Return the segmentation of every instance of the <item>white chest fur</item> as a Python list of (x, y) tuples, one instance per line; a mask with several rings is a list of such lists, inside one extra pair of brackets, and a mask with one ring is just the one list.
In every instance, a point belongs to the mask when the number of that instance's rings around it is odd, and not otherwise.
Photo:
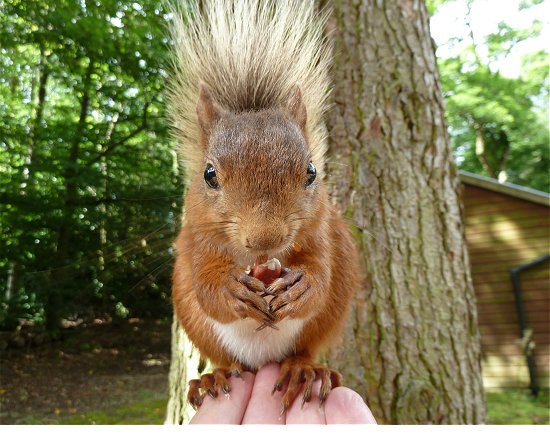
[(280, 361), (293, 353), (296, 340), (301, 331), (305, 321), (296, 319), (283, 320), (277, 324), (278, 330), (268, 327), (256, 332), (259, 322), (249, 319), (245, 319), (226, 324), (211, 320), (213, 330), (217, 335), (222, 346), (237, 359), (242, 363), (255, 370), (267, 363)]

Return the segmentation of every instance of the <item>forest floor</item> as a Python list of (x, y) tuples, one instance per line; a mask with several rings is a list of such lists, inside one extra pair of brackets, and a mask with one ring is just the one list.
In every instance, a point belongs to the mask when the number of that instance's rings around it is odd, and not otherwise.
[[(63, 330), (62, 340), (20, 348), (8, 348), (0, 353), (0, 424), (163, 424), (167, 400), (167, 386), (170, 352), (170, 321), (131, 319), (126, 321), (110, 322), (97, 321), (86, 326), (81, 325)], [(550, 401), (548, 391), (543, 390), (537, 399), (532, 398), (527, 390), (513, 390), (491, 391), (486, 393), (488, 417), (488, 424), (550, 424)]]
[(162, 423), (167, 399), (167, 386), (170, 357), (170, 321), (131, 319), (126, 321), (108, 322), (98, 320), (90, 325), (63, 329), (62, 340), (24, 348), (8, 348), (0, 353), (0, 424), (97, 423)]

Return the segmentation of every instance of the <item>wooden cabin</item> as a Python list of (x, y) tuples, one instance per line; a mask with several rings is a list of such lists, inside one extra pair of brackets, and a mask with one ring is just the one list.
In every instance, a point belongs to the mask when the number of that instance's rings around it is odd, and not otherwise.
[[(461, 171), (463, 187), (462, 195), (464, 207), (466, 235), (469, 250), (473, 282), (477, 298), (478, 318), (481, 337), (483, 380), (486, 388), (522, 387), (535, 387), (548, 390), (550, 382), (550, 262), (546, 256), (550, 253), (550, 196), (546, 193), (507, 183), (501, 184), (492, 179)], [(511, 270), (524, 265), (528, 266), (516, 272), (519, 277), (519, 302), (516, 299), (511, 277)], [(531, 353), (531, 374), (527, 363), (526, 349)], [(526, 265), (536, 260), (536, 265)], [(524, 327), (520, 326), (522, 316)]]

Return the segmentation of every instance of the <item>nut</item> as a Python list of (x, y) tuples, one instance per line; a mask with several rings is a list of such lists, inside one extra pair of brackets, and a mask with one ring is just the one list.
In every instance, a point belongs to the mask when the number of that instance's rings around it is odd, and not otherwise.
[(255, 263), (251, 271), (251, 275), (256, 278), (260, 280), (267, 286), (268, 286), (275, 280), (280, 277), (282, 269), (280, 261), (276, 258), (274, 258), (267, 260), (265, 256), (261, 256), (257, 258)]

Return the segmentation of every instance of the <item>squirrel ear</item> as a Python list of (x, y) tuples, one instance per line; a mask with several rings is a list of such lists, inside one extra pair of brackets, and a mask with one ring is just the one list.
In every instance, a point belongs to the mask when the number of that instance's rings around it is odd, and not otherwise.
[(288, 107), (287, 108), (290, 114), (300, 127), (304, 131), (305, 131), (307, 119), (307, 111), (302, 99), (302, 94), (299, 86), (295, 86), (293, 94), (288, 103)]
[(213, 99), (209, 90), (205, 84), (199, 84), (199, 98), (196, 109), (199, 126), (204, 137), (208, 137), (213, 125), (222, 115), (223, 111)]

